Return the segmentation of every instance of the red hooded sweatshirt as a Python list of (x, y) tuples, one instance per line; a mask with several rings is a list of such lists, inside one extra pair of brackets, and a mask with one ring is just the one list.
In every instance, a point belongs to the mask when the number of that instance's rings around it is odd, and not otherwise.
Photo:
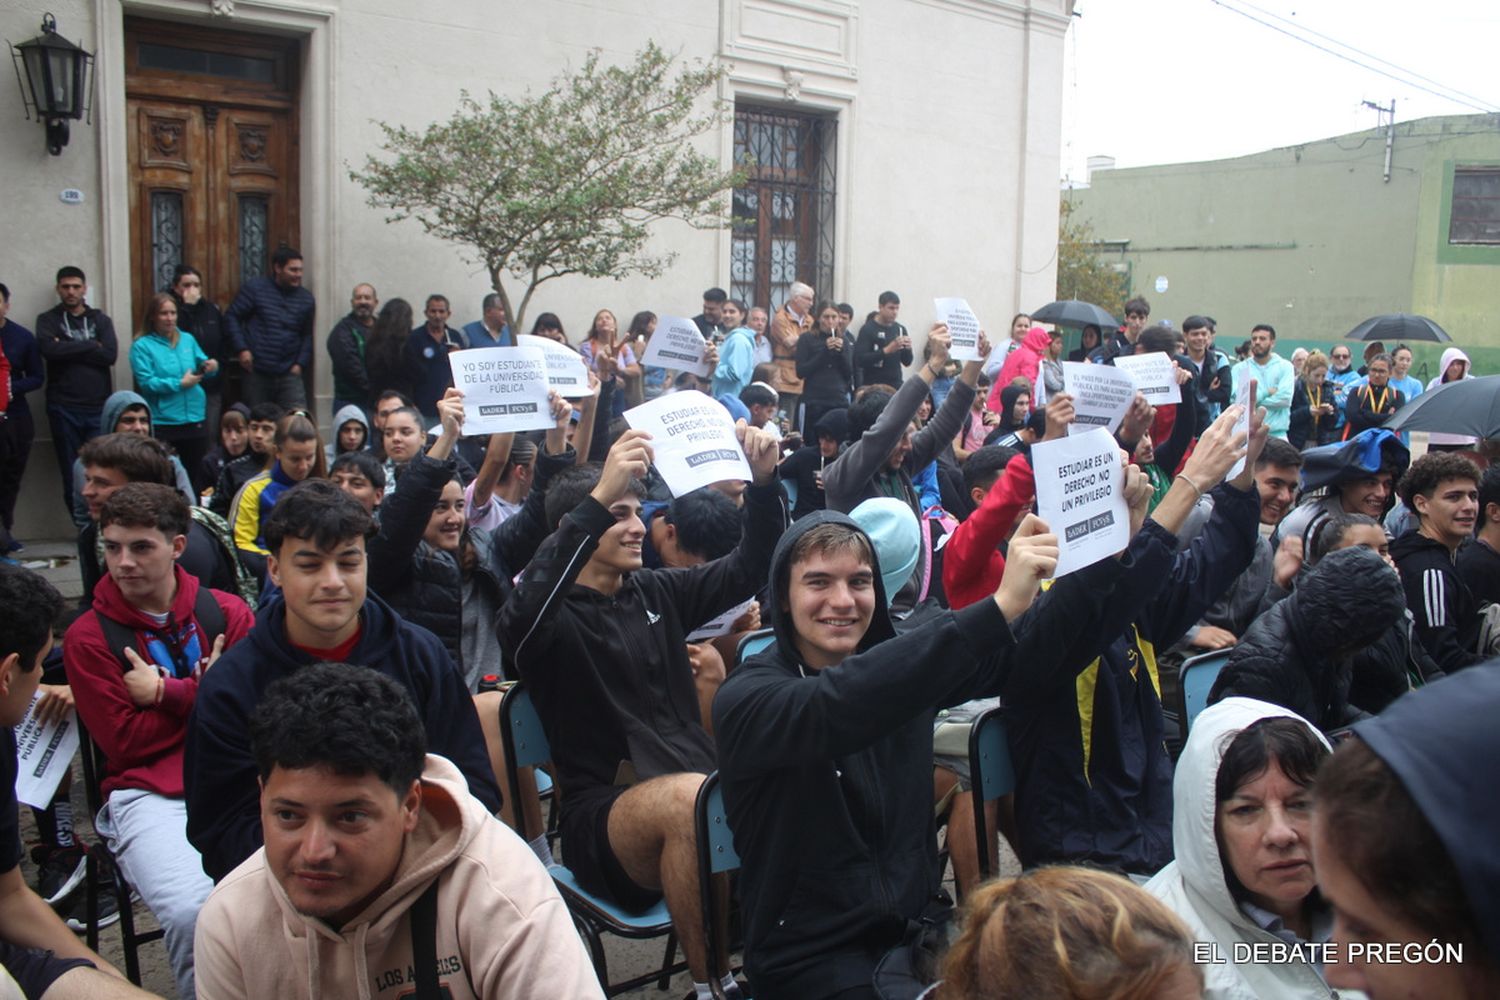
[(1000, 392), (1018, 376), (1024, 376), (1031, 384), (1031, 408), (1035, 410), (1037, 403), (1036, 388), (1042, 363), (1050, 344), (1050, 334), (1041, 326), (1033, 326), (1024, 337), (1020, 346), (1007, 357), (992, 387), (987, 406), (990, 410), (998, 412), (1000, 405)]
[(944, 549), (943, 586), (951, 608), (956, 612), (995, 593), (1003, 576), (1006, 560), (997, 547), (1011, 534), (1021, 510), (1032, 502), (1035, 492), (1034, 474), (1025, 456), (1017, 454), (1007, 464), (1004, 472), (988, 492), (980, 506), (952, 533)]
[[(80, 718), (107, 758), (101, 789), (106, 796), (116, 789), (142, 789), (168, 797), (184, 797), (183, 757), (187, 723), (196, 697), (202, 663), (210, 653), (216, 636), (206, 635), (193, 616), (200, 581), (177, 566), (177, 593), (166, 625), (161, 626), (128, 603), (111, 576), (105, 575), (94, 588), (93, 609), (79, 616), (64, 635), (64, 664)], [(135, 629), (136, 653), (166, 670), (161, 704), (139, 707), (132, 702), (123, 679), (125, 666), (111, 649), (96, 612)], [(242, 639), (254, 624), (253, 614), (239, 597), (211, 590), (225, 618), (225, 649)]]

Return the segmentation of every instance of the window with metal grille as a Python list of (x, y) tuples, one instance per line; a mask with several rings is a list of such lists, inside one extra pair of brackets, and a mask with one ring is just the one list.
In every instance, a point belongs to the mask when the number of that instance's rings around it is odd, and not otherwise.
[(1455, 170), (1453, 182), (1449, 234), (1449, 244), (1500, 244), (1500, 167), (1460, 167)]
[(731, 296), (773, 310), (785, 302), (790, 284), (798, 280), (813, 286), (820, 296), (832, 296), (834, 246), (835, 152), (836, 119), (787, 111), (737, 105), (734, 128), (734, 157), (747, 173), (746, 183), (733, 192)]

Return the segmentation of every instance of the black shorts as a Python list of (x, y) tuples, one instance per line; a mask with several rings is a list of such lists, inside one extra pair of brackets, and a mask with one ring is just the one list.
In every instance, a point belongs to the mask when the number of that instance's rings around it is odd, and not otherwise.
[(60, 958), (50, 951), (22, 948), (0, 940), (0, 965), (4, 966), (27, 998), (40, 998), (54, 982), (67, 972), (78, 967), (95, 968), (94, 964), (88, 960), (77, 958)]
[(616, 799), (629, 789), (618, 787), (596, 789), (574, 795), (565, 807), (560, 824), (564, 861), (581, 886), (628, 911), (638, 913), (649, 909), (663, 897), (661, 891), (640, 886), (630, 878), (608, 844), (608, 815)]

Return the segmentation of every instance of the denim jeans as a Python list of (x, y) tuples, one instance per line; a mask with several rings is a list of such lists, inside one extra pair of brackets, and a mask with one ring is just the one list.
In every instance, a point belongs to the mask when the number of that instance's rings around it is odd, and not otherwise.
[(89, 410), (59, 407), (48, 404), (47, 414), (61, 481), (66, 510), (71, 511), (74, 503), (73, 484), (73, 466), (82, 445), (99, 434), (102, 407)]
[(263, 402), (275, 402), (284, 409), (307, 409), (307, 402), (303, 377), (289, 372), (277, 374), (253, 372), (245, 376), (243, 384), (250, 406)]

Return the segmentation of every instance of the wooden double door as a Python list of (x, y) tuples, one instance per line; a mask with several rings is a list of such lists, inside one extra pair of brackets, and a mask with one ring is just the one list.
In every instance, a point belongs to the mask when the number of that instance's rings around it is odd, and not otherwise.
[(297, 40), (129, 18), (126, 23), (126, 91), (130, 192), (133, 328), (139, 327), (150, 296), (171, 286), (174, 268), (186, 262), (204, 276), (204, 294), (225, 308), (245, 280), (269, 272), (271, 254), (281, 245), (298, 246), (298, 119), (296, 103), (298, 55)]

